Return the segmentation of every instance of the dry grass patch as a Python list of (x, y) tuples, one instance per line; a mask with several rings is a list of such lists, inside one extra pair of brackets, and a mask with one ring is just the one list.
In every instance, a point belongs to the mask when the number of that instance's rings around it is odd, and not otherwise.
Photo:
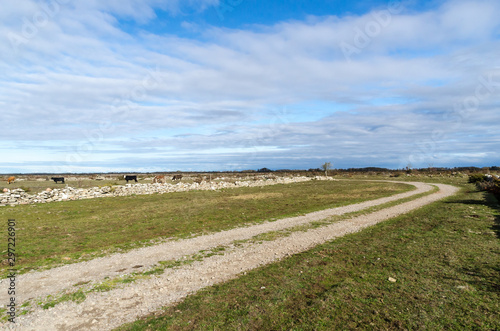
[(261, 199), (274, 198), (283, 197), (283, 193), (258, 193), (254, 194), (244, 194), (230, 197), (230, 199), (241, 200), (256, 200)]

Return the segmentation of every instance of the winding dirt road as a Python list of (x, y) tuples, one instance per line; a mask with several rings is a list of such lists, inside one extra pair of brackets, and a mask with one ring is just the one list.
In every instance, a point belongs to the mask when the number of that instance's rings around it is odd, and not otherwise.
[[(435, 184), (440, 191), (417, 199), (346, 220), (336, 222), (304, 232), (293, 232), (285, 237), (279, 237), (272, 241), (257, 242), (249, 241), (234, 246), (234, 241), (250, 239), (254, 236), (272, 231), (278, 231), (348, 213), (362, 210), (374, 206), (408, 197), (431, 190), (432, 185), (421, 183), (407, 182), (417, 188), (413, 191), (388, 197), (351, 205), (241, 228), (238, 228), (184, 240), (173, 241), (89, 261), (19, 276), (17, 282), (18, 293), (16, 298), (19, 303), (56, 294), (68, 289), (75, 291), (74, 285), (83, 283), (96, 284), (108, 277), (112, 278), (147, 269), (161, 261), (174, 260), (216, 247), (225, 246), (225, 250), (219, 255), (209, 256), (198, 262), (171, 269), (166, 269), (164, 273), (131, 283), (124, 287), (105, 292), (90, 292), (83, 303), (67, 301), (46, 310), (36, 306), (30, 314), (17, 317), (15, 324), (7, 322), (0, 326), (5, 329), (34, 330), (109, 330), (179, 301), (200, 289), (238, 277), (241, 273), (303, 251), (346, 234), (356, 232), (382, 221), (392, 218), (454, 194), (459, 190), (451, 185)], [(0, 303), (9, 302), (6, 288), (7, 280), (1, 280)]]

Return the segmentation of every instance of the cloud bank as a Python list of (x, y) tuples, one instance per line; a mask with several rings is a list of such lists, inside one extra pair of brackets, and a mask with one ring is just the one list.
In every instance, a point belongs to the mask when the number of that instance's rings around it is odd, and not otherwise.
[[(483, 166), (500, 164), (498, 132), (500, 95), (500, 3), (496, 1), (446, 1), (435, 7), (419, 10), (403, 3), (385, 4), (363, 14), (309, 16), (302, 20), (278, 20), (272, 25), (251, 25), (235, 28), (191, 22), (186, 12), (202, 14), (219, 8), (219, 1), (98, 1), (54, 0), (8, 3), (0, 15), (0, 105), (3, 109), (1, 137), (3, 157), (0, 172), (19, 172), (209, 170), (236, 170), (261, 168), (314, 168), (327, 161), (338, 167), (382, 166), (398, 169), (411, 163), (414, 167), (474, 165)], [(158, 28), (166, 14), (191, 36)]]

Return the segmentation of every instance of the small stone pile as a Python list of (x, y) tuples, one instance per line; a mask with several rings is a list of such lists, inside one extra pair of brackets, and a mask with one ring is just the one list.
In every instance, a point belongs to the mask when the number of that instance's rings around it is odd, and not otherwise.
[(128, 184), (116, 186), (107, 186), (88, 188), (74, 188), (67, 186), (62, 189), (48, 189), (37, 194), (31, 195), (21, 189), (4, 189), (3, 193), (0, 193), (0, 206), (10, 206), (40, 203), (88, 199), (94, 198), (152, 194), (157, 193), (161, 194), (175, 192), (179, 192), (195, 190), (216, 190), (228, 188), (265, 186), (270, 185), (295, 183), (313, 180), (333, 180), (329, 177), (281, 177), (269, 179), (259, 179), (254, 181), (216, 182), (187, 183), (167, 184), (158, 183), (148, 184)]

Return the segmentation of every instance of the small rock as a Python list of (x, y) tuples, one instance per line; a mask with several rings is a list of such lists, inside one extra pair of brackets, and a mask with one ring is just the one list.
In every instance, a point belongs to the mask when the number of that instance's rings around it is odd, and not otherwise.
[(389, 281), (394, 283), (395, 281), (396, 283), (396, 279), (391, 277), (388, 278)]

